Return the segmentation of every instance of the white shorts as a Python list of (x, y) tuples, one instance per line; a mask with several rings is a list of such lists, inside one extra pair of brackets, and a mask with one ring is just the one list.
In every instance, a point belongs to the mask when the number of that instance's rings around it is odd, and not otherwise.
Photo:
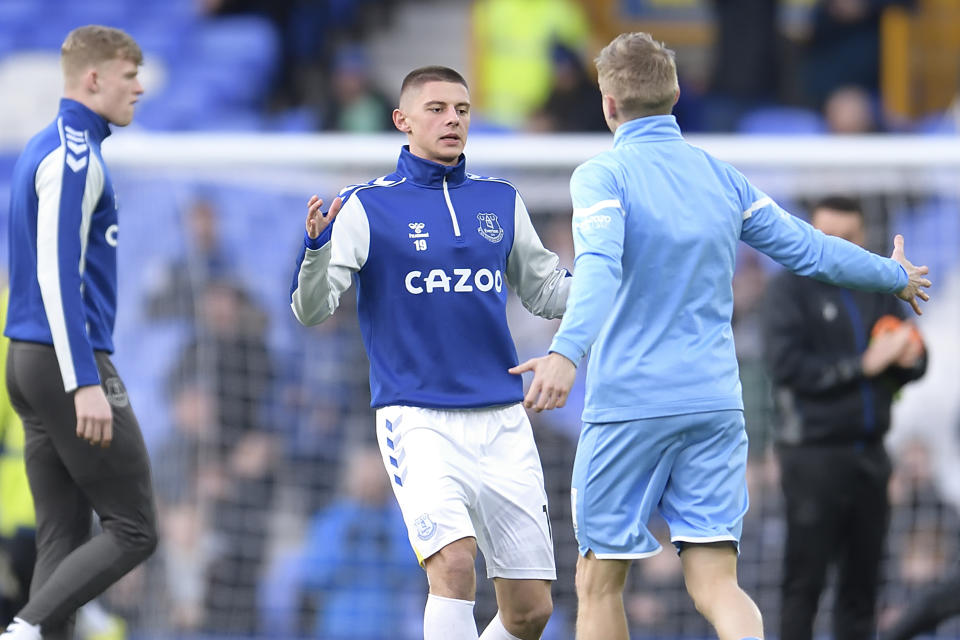
[(444, 410), (402, 406), (389, 406), (376, 410), (377, 437), (385, 465), (408, 530), (408, 536), (420, 562), (454, 541), (474, 536), (486, 562), (488, 578), (556, 580), (551, 530), (542, 470), (530, 424), (522, 405), (496, 408)]

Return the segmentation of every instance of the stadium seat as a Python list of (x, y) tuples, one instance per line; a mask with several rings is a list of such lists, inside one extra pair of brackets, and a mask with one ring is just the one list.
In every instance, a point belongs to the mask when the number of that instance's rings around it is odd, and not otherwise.
[(826, 132), (826, 126), (822, 117), (814, 111), (795, 107), (782, 107), (775, 106), (758, 108), (749, 112), (740, 119), (737, 129), (740, 133), (763, 135), (805, 135), (822, 134)]

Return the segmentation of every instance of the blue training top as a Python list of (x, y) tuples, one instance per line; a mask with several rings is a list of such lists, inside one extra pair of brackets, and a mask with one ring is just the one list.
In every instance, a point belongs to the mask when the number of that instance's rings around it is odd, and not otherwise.
[(872, 254), (851, 243), (824, 234), (780, 208), (733, 167), (684, 142), (674, 116), (650, 116), (626, 122), (616, 129), (613, 148), (579, 166), (571, 178), (576, 271), (566, 314), (550, 348), (577, 363), (593, 346), (587, 375), (584, 422), (611, 422), (690, 413), (743, 408), (731, 323), (736, 246), (740, 239), (797, 273), (842, 286), (891, 293), (906, 287), (908, 275), (896, 261)]
[(549, 319), (562, 316), (571, 280), (558, 265), (560, 258), (543, 247), (517, 189), (507, 181), (467, 174), (463, 155), (456, 166), (446, 166), (415, 156), (404, 146), (395, 172), (366, 184), (350, 187), (341, 192), (344, 202), (336, 220), (315, 239), (305, 236), (291, 290), (291, 304), (298, 321), (308, 325), (320, 323), (335, 311), (341, 294), (355, 281), (357, 290), (359, 325), (370, 362), (371, 406), (404, 405), (439, 408), (466, 408), (518, 403), (523, 397), (522, 379), (507, 372), (518, 360), (506, 319), (507, 284), (515, 290), (528, 310)]
[(79, 102), (63, 98), (56, 120), (31, 139), (15, 164), (11, 187), (10, 214), (10, 300), (5, 335), (13, 339), (54, 345), (65, 389), (68, 393), (79, 386), (97, 385), (100, 381), (93, 350), (114, 351), (112, 338), (117, 304), (117, 206), (113, 187), (100, 153), (100, 144), (111, 131), (106, 120)]

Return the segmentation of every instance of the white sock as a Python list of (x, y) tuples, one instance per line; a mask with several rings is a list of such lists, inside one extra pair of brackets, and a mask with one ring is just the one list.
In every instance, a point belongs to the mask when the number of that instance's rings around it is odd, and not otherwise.
[(20, 618), (15, 617), (11, 623), (7, 627), (6, 631), (0, 636), (6, 640), (42, 640), (42, 638), (39, 625), (33, 625)]
[(474, 601), (468, 601), (443, 597), (429, 594), (424, 613), (424, 640), (478, 640), (478, 633), (473, 616)]
[(506, 629), (501, 620), (499, 612), (493, 619), (484, 631), (479, 640), (522, 640), (513, 635)]

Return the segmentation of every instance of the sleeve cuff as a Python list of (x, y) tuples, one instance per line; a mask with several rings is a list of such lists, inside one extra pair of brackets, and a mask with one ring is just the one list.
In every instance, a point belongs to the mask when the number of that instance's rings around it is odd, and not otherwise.
[(307, 249), (314, 250), (320, 249), (330, 241), (332, 235), (333, 223), (331, 223), (319, 234), (317, 238), (311, 238), (308, 233), (304, 230), (304, 243)]
[(898, 293), (908, 285), (909, 281), (909, 277), (906, 272), (904, 267), (898, 263), (896, 263), (899, 269), (898, 276), (897, 284), (891, 293)]
[(556, 335), (548, 351), (557, 353), (567, 358), (577, 367), (585, 354), (575, 342), (561, 336)]

